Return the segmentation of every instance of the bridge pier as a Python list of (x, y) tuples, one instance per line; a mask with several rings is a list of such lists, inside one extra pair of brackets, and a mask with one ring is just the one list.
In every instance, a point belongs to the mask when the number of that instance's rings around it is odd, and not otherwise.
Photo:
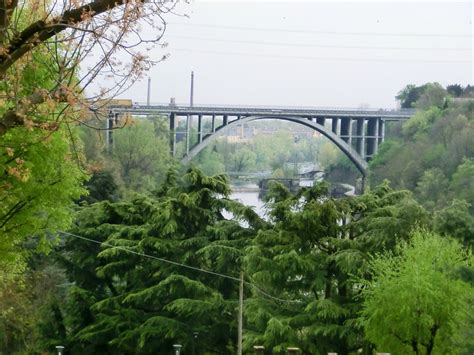
[(378, 138), (377, 146), (384, 142), (385, 134), (385, 120), (381, 119), (379, 119), (378, 131), (378, 135), (377, 140)]
[(332, 125), (331, 123), (332, 132), (337, 135), (338, 135), (339, 125), (339, 119), (337, 118), (332, 118)]
[(378, 119), (374, 119), (376, 120), (372, 120), (368, 121), (367, 126), (367, 146), (366, 157), (369, 161), (370, 160), (374, 154), (377, 148), (376, 146), (377, 142), (378, 124)]
[(366, 125), (365, 118), (358, 118), (356, 122), (356, 150), (358, 154), (363, 158), (361, 159), (365, 159), (366, 155), (366, 150), (365, 146), (366, 134), (365, 135), (366, 129)]
[(113, 137), (113, 129), (117, 126), (119, 119), (119, 113), (117, 112), (109, 111), (109, 114), (107, 118), (106, 125), (106, 148), (109, 153), (111, 153), (113, 149), (114, 142)]
[(169, 114), (169, 126), (170, 142), (169, 140), (170, 146), (170, 150), (171, 156), (175, 157), (176, 151), (176, 121), (175, 112), (174, 114), (173, 112)]
[(352, 119), (350, 118), (341, 118), (340, 131), (340, 135), (343, 140), (350, 145), (351, 145), (352, 141)]
[(186, 138), (185, 136), (186, 142), (185, 148), (186, 150), (186, 154), (189, 154), (190, 148), (190, 130), (191, 120), (191, 116), (188, 114), (186, 117)]
[(202, 127), (202, 115), (198, 115), (198, 143), (202, 143), (203, 136)]

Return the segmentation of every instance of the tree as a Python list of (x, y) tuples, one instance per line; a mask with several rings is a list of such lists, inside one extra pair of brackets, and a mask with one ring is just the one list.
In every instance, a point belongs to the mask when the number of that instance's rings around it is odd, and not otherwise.
[(446, 202), (446, 193), (448, 189), (449, 182), (441, 169), (437, 168), (433, 168), (425, 171), (418, 182), (416, 190), (418, 196), (423, 205), (432, 209), (437, 206)]
[[(24, 125), (11, 127), (7, 130), (4, 121), (0, 120), (0, 135), (2, 139), (2, 146), (0, 156), (0, 244), (1, 256), (0, 261), (5, 267), (5, 262), (18, 261), (23, 257), (21, 247), (27, 237), (41, 239), (38, 244), (39, 249), (46, 249), (49, 243), (46, 239), (47, 231), (67, 227), (71, 218), (71, 212), (67, 207), (85, 191), (80, 187), (86, 176), (81, 170), (79, 153), (73, 149), (77, 147), (77, 138), (72, 130), (67, 126), (59, 126), (54, 122), (47, 122), (48, 113), (62, 108), (58, 105), (50, 105), (31, 112), (21, 112)], [(55, 71), (59, 57), (53, 58), (46, 48), (39, 48), (24, 57), (18, 68), (4, 74), (0, 84), (0, 92), (2, 96), (2, 104), (0, 108), (0, 116), (8, 116), (12, 111), (15, 104), (21, 105), (21, 95), (32, 95), (36, 91), (51, 87), (57, 78)], [(15, 16), (24, 15), (14, 21), (21, 27), (26, 18), (34, 19), (44, 13), (42, 8), (37, 9), (24, 5)], [(2, 33), (0, 37), (0, 43), (5, 43), (5, 35), (9, 38), (17, 33)]]
[(223, 161), (223, 155), (218, 153), (210, 147), (206, 147), (197, 157), (194, 162), (206, 175), (215, 175), (221, 173), (225, 171), (225, 165)]
[(266, 297), (255, 290), (245, 303), (247, 326), (244, 338), (246, 348), (250, 350), (253, 344), (261, 344), (274, 353), (283, 353), (287, 346), (298, 345), (304, 353), (323, 354), (330, 352), (348, 354), (365, 346), (363, 336), (355, 321), (361, 305), (357, 297), (358, 291), (352, 280), (353, 275), (366, 275), (369, 254), (393, 248), (397, 241), (405, 239), (416, 224), (425, 224), (426, 213), (411, 197), (410, 193), (393, 191), (385, 184), (360, 197), (336, 200), (328, 197), (328, 188), (324, 183), (305, 189), (294, 195), (280, 184), (275, 184), (268, 194), (270, 225), (259, 230), (251, 246), (247, 248), (245, 269), (252, 281), (274, 297)]
[[(371, 182), (375, 185), (388, 178), (395, 187), (410, 189), (421, 202), (429, 202), (432, 208), (442, 208), (450, 203), (453, 198), (469, 200), (469, 182), (472, 175), (468, 169), (460, 169), (464, 172), (454, 180), (454, 175), (459, 167), (464, 164), (465, 159), (469, 160), (474, 154), (474, 146), (471, 141), (474, 133), (474, 122), (472, 118), (472, 106), (468, 103), (455, 103), (444, 109), (433, 106), (427, 109), (418, 111), (414, 116), (404, 123), (402, 134), (398, 137), (388, 140), (381, 145), (378, 153), (373, 160), (369, 163), (371, 171)], [(459, 181), (459, 187), (454, 181)], [(460, 179), (461, 175), (465, 176)]]
[(458, 353), (454, 347), (456, 338), (466, 321), (473, 301), (473, 287), (460, 279), (459, 272), (461, 268), (473, 268), (473, 258), (456, 242), (424, 230), (418, 230), (413, 233), (411, 241), (399, 243), (397, 253), (381, 253), (370, 261), (370, 272), (373, 279), (361, 282), (361, 290), (364, 300), (361, 320), (367, 339), (374, 343), (380, 351), (409, 354)]
[(432, 106), (436, 106), (442, 108), (445, 103), (445, 99), (447, 95), (447, 91), (438, 83), (428, 83), (421, 86), (417, 86), (412, 84), (408, 85), (401, 91), (400, 91), (396, 97), (400, 102), (402, 108), (418, 108), (425, 109)]
[(453, 96), (456, 97), (460, 97), (463, 93), (463, 88), (461, 85), (457, 84), (451, 84), (446, 87), (447, 92)]
[(396, 99), (400, 100), (401, 106), (403, 108), (413, 108), (415, 103), (419, 98), (424, 89), (423, 86), (419, 87), (415, 85), (411, 84), (409, 84), (401, 91), (400, 91), (396, 97)]
[(236, 151), (231, 157), (229, 169), (236, 172), (249, 172), (255, 165), (256, 160), (256, 156), (254, 152), (246, 147)]
[(453, 237), (460, 241), (467, 248), (474, 247), (474, 217), (470, 214), (469, 209), (470, 205), (466, 201), (454, 199), (451, 204), (442, 209), (435, 212), (433, 220), (434, 226), (434, 230), (441, 235)]
[[(43, 1), (23, 2), (13, 0), (1, 2), (0, 10), (0, 137), (2, 144), (0, 155), (0, 248), (2, 252), (2, 262), (9, 257), (18, 257), (17, 249), (29, 236), (38, 236), (42, 238), (41, 246), (46, 249), (45, 235), (47, 231), (66, 228), (71, 220), (69, 204), (85, 192), (81, 187), (86, 175), (83, 171), (78, 140), (74, 132), (74, 124), (79, 123), (87, 125), (93, 103), (105, 95), (112, 96), (138, 78), (153, 63), (137, 50), (139, 43), (154, 44), (161, 38), (163, 21), (155, 21), (174, 6), (174, 2), (150, 2), (130, 1), (118, 2), (109, 0), (52, 2)], [(151, 37), (144, 37), (139, 28), (141, 19), (159, 31), (146, 31)], [(86, 96), (85, 91), (94, 80), (101, 80), (102, 86), (96, 94), (89, 89), (90, 97)]]
[[(0, 137), (10, 129), (28, 124), (44, 130), (52, 130), (43, 126), (43, 121), (30, 118), (31, 114), (43, 108), (48, 104), (62, 102), (69, 104), (73, 112), (82, 101), (87, 108), (90, 103), (84, 103), (81, 96), (88, 85), (102, 75), (116, 79), (106, 94), (122, 90), (125, 84), (131, 80), (137, 79), (152, 62), (136, 50), (141, 43), (154, 44), (161, 38), (165, 24), (162, 16), (174, 7), (174, 1), (136, 2), (132, 1), (118, 2), (110, 0), (96, 0), (92, 1), (68, 2), (61, 4), (38, 1), (31, 4), (31, 8), (20, 6), (18, 1), (5, 2), (0, 9), (0, 42), (2, 50), (0, 54), (0, 74), (4, 85), (9, 88), (2, 91), (9, 104), (7, 109), (0, 118)], [(54, 74), (46, 87), (40, 87), (29, 92), (13, 90), (17, 83), (16, 76), (36, 52), (46, 50), (49, 54), (49, 58), (55, 65), (50, 67)], [(69, 116), (65, 109), (51, 114), (49, 122), (61, 123), (63, 119)], [(78, 65), (85, 59), (96, 59), (78, 79)], [(140, 19), (156, 31), (146, 31), (152, 37), (144, 37), (140, 29)], [(122, 54), (127, 54), (130, 60), (126, 60)], [(98, 55), (93, 52), (95, 48), (99, 49)]]
[(144, 192), (158, 188), (160, 182), (163, 181), (165, 173), (168, 169), (173, 159), (169, 156), (169, 147), (167, 138), (161, 136), (157, 136), (155, 132), (155, 125), (151, 122), (137, 120), (128, 126), (114, 132), (114, 145), (112, 156), (119, 167), (120, 176), (126, 188)]
[[(194, 168), (178, 178), (175, 172), (170, 172), (163, 186), (154, 195), (116, 203), (104, 202), (87, 207), (80, 212), (72, 233), (98, 241), (102, 245), (68, 236), (62, 257), (68, 276), (76, 281), (71, 289), (67, 323), (69, 348), (76, 353), (90, 352), (99, 353), (110, 351), (117, 354), (135, 353), (151, 354), (171, 348), (178, 341), (190, 352), (193, 331), (200, 331), (199, 347), (211, 353), (232, 352), (235, 348), (238, 283), (234, 280), (196, 271), (196, 267), (236, 277), (240, 270), (244, 248), (249, 242), (257, 227), (264, 223), (254, 212), (238, 203), (227, 199), (230, 190), (223, 176), (207, 177)], [(234, 220), (225, 220), (222, 214), (223, 209), (233, 212)], [(145, 253), (152, 258), (126, 252), (124, 248), (140, 254)], [(193, 268), (182, 267), (177, 264), (186, 264)], [(239, 221), (243, 221), (249, 227), (243, 227)], [(160, 259), (172, 261), (167, 263)]]
[(457, 197), (466, 200), (474, 209), (474, 158), (467, 159), (467, 157), (457, 168), (456, 172), (452, 176), (451, 188), (455, 193)]
[(444, 108), (447, 104), (447, 91), (438, 83), (428, 83), (423, 86), (423, 91), (416, 102), (416, 109), (426, 109), (432, 107)]

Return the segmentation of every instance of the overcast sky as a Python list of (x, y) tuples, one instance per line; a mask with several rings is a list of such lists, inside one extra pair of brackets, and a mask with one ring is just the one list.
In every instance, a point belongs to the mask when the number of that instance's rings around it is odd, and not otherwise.
[[(292, 106), (354, 107), (365, 105), (374, 108), (396, 106), (394, 96), (407, 84), (421, 84), (435, 81), (445, 85), (453, 83), (473, 85), (473, 5), (469, 2), (332, 2), (205, 1), (194, 1), (190, 4), (180, 4), (176, 11), (189, 17), (167, 16), (168, 26), (164, 39), (170, 45), (165, 49), (156, 49), (156, 57), (169, 53), (169, 58), (149, 71), (152, 82), (151, 102), (168, 102), (171, 96), (178, 102), (189, 102), (190, 72), (195, 72), (195, 104), (226, 104)], [(122, 96), (140, 102), (145, 102), (147, 81), (145, 78)]]

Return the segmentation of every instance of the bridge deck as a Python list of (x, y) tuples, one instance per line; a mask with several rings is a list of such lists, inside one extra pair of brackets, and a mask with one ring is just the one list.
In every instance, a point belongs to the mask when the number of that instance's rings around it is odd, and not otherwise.
[(232, 106), (194, 105), (195, 106), (177, 105), (166, 105), (162, 104), (152, 105), (145, 105), (136, 103), (131, 106), (109, 106), (109, 109), (118, 113), (129, 113), (139, 115), (164, 114), (189, 115), (211, 115), (248, 116), (262, 116), (281, 117), (288, 116), (337, 118), (348, 117), (355, 118), (359, 117), (368, 118), (374, 117), (386, 120), (405, 120), (414, 115), (415, 110), (411, 109), (401, 109), (397, 110), (391, 109), (369, 109), (347, 108), (286, 107)]

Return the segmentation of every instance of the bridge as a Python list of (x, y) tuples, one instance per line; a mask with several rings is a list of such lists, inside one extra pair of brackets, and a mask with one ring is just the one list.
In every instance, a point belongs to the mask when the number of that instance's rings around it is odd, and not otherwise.
[[(405, 121), (415, 114), (415, 110), (411, 109), (388, 110), (384, 109), (323, 108), (303, 107), (278, 107), (238, 106), (188, 105), (166, 104), (147, 105), (135, 103), (128, 105), (109, 105), (109, 129), (120, 115), (128, 114), (135, 115), (165, 115), (169, 118), (170, 140), (170, 150), (172, 155), (176, 156), (176, 148), (178, 120), (183, 117), (186, 121), (186, 128), (185, 132), (186, 144), (183, 161), (189, 161), (218, 137), (226, 134), (231, 128), (253, 121), (267, 119), (277, 119), (293, 122), (310, 128), (322, 134), (338, 146), (355, 165), (364, 177), (367, 169), (367, 162), (377, 153), (379, 145), (385, 140), (385, 122), (390, 121)], [(197, 136), (194, 143), (190, 138), (192, 122), (197, 122)]]

